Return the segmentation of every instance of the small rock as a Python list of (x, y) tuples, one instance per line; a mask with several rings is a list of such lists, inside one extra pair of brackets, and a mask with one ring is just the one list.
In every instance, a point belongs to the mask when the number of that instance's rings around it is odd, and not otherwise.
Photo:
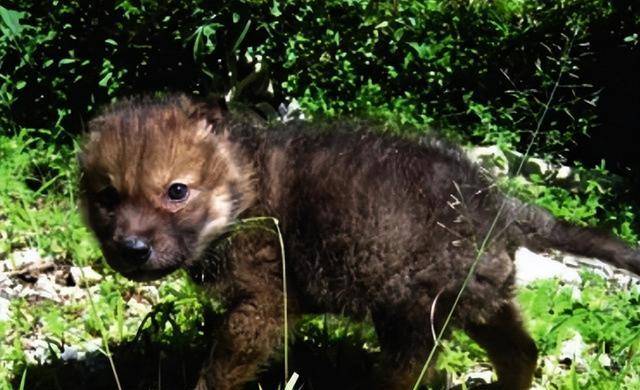
[(21, 296), (22, 292), (24, 288), (21, 284), (14, 283), (10, 283), (4, 284), (0, 281), (0, 297), (5, 297), (3, 298), (11, 299), (15, 297)]
[(551, 356), (543, 356), (538, 365), (538, 369), (539, 369), (543, 377), (550, 377), (552, 378), (561, 376), (567, 373), (565, 370), (558, 362), (558, 361)]
[(40, 255), (36, 248), (26, 248), (12, 253), (10, 256), (8, 264), (11, 270), (16, 270), (20, 269), (39, 263), (43, 262), (44, 260)]
[(586, 268), (592, 272), (623, 288), (627, 288), (633, 285), (640, 285), (640, 277), (624, 269), (621, 269), (597, 259), (582, 257), (571, 255), (561, 255), (560, 258), (563, 263), (573, 268), (579, 269), (582, 268)]
[(580, 284), (581, 278), (577, 271), (558, 261), (542, 255), (532, 252), (526, 248), (522, 247), (517, 250), (515, 255), (516, 275), (516, 281), (517, 285), (522, 286), (529, 284), (540, 279), (544, 279), (557, 278), (566, 282)]
[(157, 287), (150, 285), (142, 285), (137, 288), (137, 289), (141, 295), (145, 298), (152, 304), (156, 304), (159, 300), (159, 293)]
[(10, 318), (10, 301), (7, 299), (0, 297), (0, 322), (4, 321), (8, 321)]
[(66, 301), (76, 301), (84, 299), (86, 297), (86, 293), (84, 289), (78, 286), (62, 286), (59, 291), (59, 296)]
[(14, 283), (9, 277), (6, 273), (0, 271), (0, 291), (3, 289), (7, 288), (14, 284)]
[(290, 103), (286, 107), (282, 102), (278, 108), (278, 112), (280, 116), (282, 122), (285, 123), (289, 122), (293, 120), (304, 120), (305, 116), (301, 109), (301, 107), (299, 103), (296, 99), (292, 99)]
[(555, 176), (555, 180), (560, 181), (567, 181), (573, 177), (573, 172), (571, 168), (567, 166), (561, 166), (556, 172)]
[(466, 374), (465, 383), (470, 384), (487, 384), (493, 382), (493, 372), (491, 369), (483, 368), (478, 368)]
[(606, 368), (610, 368), (612, 366), (612, 362), (611, 359), (608, 354), (601, 354), (598, 358), (598, 360), (602, 367)]
[(51, 275), (41, 274), (38, 278), (34, 286), (34, 294), (43, 298), (52, 300), (57, 302), (61, 302), (60, 298), (57, 291), (57, 286)]
[(496, 177), (506, 176), (509, 171), (509, 162), (503, 151), (497, 146), (486, 146), (484, 147), (475, 147), (467, 150), (467, 154), (470, 159), (489, 171), (490, 174)]
[(27, 363), (31, 365), (40, 365), (45, 364), (49, 355), (49, 343), (42, 339), (23, 339), (24, 352)]
[(579, 333), (576, 333), (573, 338), (562, 343), (560, 348), (560, 352), (558, 358), (561, 363), (569, 363), (569, 366), (573, 364), (576, 370), (583, 371), (586, 369), (586, 363), (584, 359), (583, 354), (587, 347)]
[(62, 355), (61, 353), (60, 357), (63, 361), (78, 360), (78, 352), (76, 348), (72, 346), (66, 345), (64, 345)]
[(88, 340), (82, 344), (82, 350), (83, 348), (86, 352), (90, 353), (94, 352), (98, 350), (102, 347), (102, 340), (99, 338), (95, 338)]
[(151, 309), (151, 305), (146, 303), (138, 302), (135, 298), (131, 298), (127, 303), (127, 305), (128, 309), (133, 313), (131, 314), (142, 316), (142, 315), (146, 315), (150, 310)]
[(103, 279), (102, 275), (94, 270), (90, 266), (80, 267), (74, 266), (70, 268), (70, 273), (76, 285), (80, 286), (89, 285), (93, 285)]
[(542, 159), (538, 158), (528, 157), (523, 165), (522, 172), (520, 173), (527, 175), (531, 175), (536, 174), (541, 176), (545, 176), (547, 174), (551, 171), (551, 165)]

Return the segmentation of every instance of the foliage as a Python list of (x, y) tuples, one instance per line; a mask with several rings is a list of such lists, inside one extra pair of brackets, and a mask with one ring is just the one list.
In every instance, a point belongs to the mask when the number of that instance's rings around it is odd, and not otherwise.
[(538, 175), (529, 176), (530, 181), (525, 180), (521, 177), (515, 177), (507, 180), (504, 186), (509, 193), (544, 207), (557, 217), (580, 226), (596, 226), (607, 227), (630, 244), (634, 245), (639, 241), (639, 237), (633, 228), (637, 221), (631, 205), (618, 202), (618, 193), (620, 189), (620, 179), (614, 176), (605, 168), (604, 162), (599, 166), (590, 170), (578, 165), (574, 174), (581, 178), (581, 188), (565, 188), (549, 182), (548, 178)]
[[(540, 152), (562, 152), (578, 133), (585, 133), (597, 122), (595, 107), (599, 91), (593, 80), (598, 77), (593, 43), (606, 42), (634, 52), (640, 13), (631, 3), (612, 3), (602, 0), (551, 2), (502, 1), (493, 3), (432, 0), (388, 3), (365, 0), (320, 2), (239, 0), (230, 2), (121, 0), (113, 3), (82, 1), (44, 3), (37, 0), (17, 0), (10, 10), (3, 7), (0, 74), (4, 81), (0, 110), (3, 126), (48, 127), (58, 120), (77, 133), (90, 114), (113, 97), (159, 90), (180, 90), (202, 94), (231, 92), (234, 98), (255, 104), (265, 100), (274, 106), (291, 97), (300, 97), (306, 109), (315, 114), (366, 114), (420, 126), (434, 124), (479, 141), (521, 147), (527, 145), (541, 109), (550, 109), (549, 118), (534, 149)], [(555, 83), (561, 83), (551, 107), (544, 106)]]
[[(579, 372), (575, 374), (580, 388), (636, 388), (640, 382), (640, 377), (637, 370), (640, 358), (636, 352), (640, 342), (640, 318), (635, 308), (639, 298), (640, 291), (637, 286), (627, 290), (607, 284), (601, 277), (587, 273), (581, 273), (583, 283), (579, 286), (564, 286), (556, 280), (541, 281), (520, 291), (519, 299), (529, 318), (529, 326), (543, 356), (558, 354), (561, 342), (571, 339), (575, 334), (580, 334), (587, 347), (583, 356), (577, 356), (574, 360), (574, 367), (578, 358), (584, 358), (586, 367), (576, 368)], [(562, 378), (546, 378), (547, 383), (542, 382), (546, 388), (555, 383), (560, 387), (564, 387)], [(567, 373), (564, 380), (568, 382), (572, 373)]]
[(23, 129), (11, 137), (0, 135), (0, 194), (0, 237), (0, 255), (10, 254), (12, 250), (27, 247), (36, 247), (53, 258), (58, 260), (73, 261), (79, 264), (87, 264), (99, 256), (90, 236), (83, 225), (75, 204), (76, 200), (74, 185), (78, 173), (73, 149), (46, 142), (41, 137), (33, 137), (33, 132), (42, 133), (50, 137), (50, 132)]

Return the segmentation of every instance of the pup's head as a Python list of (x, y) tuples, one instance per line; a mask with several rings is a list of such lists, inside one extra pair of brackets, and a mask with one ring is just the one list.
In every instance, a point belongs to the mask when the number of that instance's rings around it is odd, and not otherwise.
[(224, 129), (224, 107), (216, 103), (196, 103), (183, 95), (153, 100), (149, 99), (127, 100), (112, 106), (108, 111), (91, 121), (89, 136), (80, 154), (82, 203), (88, 223), (98, 239), (107, 262), (116, 270), (130, 279), (141, 280), (155, 279), (167, 274), (195, 259), (211, 240), (223, 232), (234, 219), (252, 201), (249, 166), (244, 162)]

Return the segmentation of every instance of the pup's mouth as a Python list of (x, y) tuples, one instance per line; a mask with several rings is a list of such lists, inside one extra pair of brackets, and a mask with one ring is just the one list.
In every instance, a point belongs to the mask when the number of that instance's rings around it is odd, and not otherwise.
[(119, 273), (128, 279), (139, 282), (150, 281), (159, 279), (173, 272), (180, 267), (176, 266), (172, 267), (160, 269), (146, 269), (140, 268), (128, 271), (119, 271)]
[(132, 264), (119, 256), (110, 257), (106, 255), (107, 261), (112, 269), (113, 269), (128, 279), (139, 282), (148, 281), (159, 279), (175, 271), (180, 268), (183, 262), (182, 258), (173, 259), (171, 262), (164, 262), (155, 257), (155, 252), (149, 260), (144, 263), (137, 265)]

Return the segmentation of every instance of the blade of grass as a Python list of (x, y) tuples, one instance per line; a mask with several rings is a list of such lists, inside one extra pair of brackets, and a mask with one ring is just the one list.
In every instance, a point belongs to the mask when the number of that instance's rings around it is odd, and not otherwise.
[(20, 382), (19, 386), (19, 390), (23, 390), (25, 389), (26, 379), (27, 369), (26, 367), (23, 371)]
[(293, 390), (296, 383), (299, 377), (299, 375), (295, 372), (293, 373), (292, 373), (291, 377), (288, 382), (287, 382), (285, 387), (284, 390)]
[(251, 25), (252, 21), (250, 19), (245, 25), (242, 32), (241, 33), (235, 43), (231, 51), (231, 53), (235, 53), (240, 45), (244, 39)]
[[(283, 239), (279, 225), (279, 221), (273, 217), (273, 221), (277, 230), (278, 237), (281, 251), (282, 267), (282, 278), (283, 300), (283, 329), (284, 337), (283, 335), (284, 351), (284, 383), (287, 383), (287, 389), (289, 385), (287, 382), (288, 376), (288, 331), (287, 288), (286, 267), (285, 252)], [(292, 383), (291, 387), (293, 387)]]
[[(103, 351), (109, 362), (118, 390), (122, 390), (118, 374), (109, 348), (108, 341), (107, 332), (103, 322), (99, 315), (94, 303), (93, 296), (88, 285), (85, 284), (85, 292), (86, 290), (92, 313), (95, 316), (98, 323), (104, 348), (105, 350)], [(82, 277), (82, 279), (87, 280), (84, 274), (84, 270), (80, 266), (80, 270)]]

